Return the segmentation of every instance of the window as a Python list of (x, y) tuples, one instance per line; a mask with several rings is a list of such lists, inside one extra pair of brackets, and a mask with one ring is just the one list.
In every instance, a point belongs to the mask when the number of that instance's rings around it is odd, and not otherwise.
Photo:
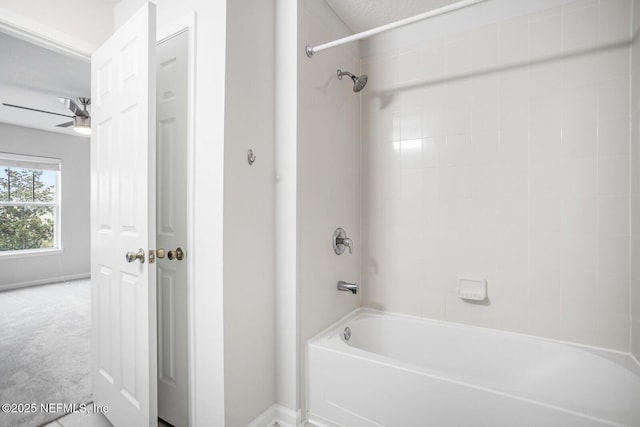
[(11, 252), (59, 248), (60, 186), (61, 160), (57, 159), (20, 155), (5, 153), (0, 153), (0, 254), (6, 254)]

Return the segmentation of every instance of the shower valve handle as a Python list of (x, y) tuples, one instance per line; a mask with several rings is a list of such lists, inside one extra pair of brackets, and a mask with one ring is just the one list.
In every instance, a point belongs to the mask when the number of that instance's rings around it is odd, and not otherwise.
[(341, 255), (344, 251), (346, 246), (349, 248), (349, 253), (352, 254), (353, 241), (347, 237), (345, 230), (341, 228), (337, 228), (334, 233), (332, 238), (334, 252), (338, 255)]
[(351, 253), (352, 255), (352, 240), (349, 238), (342, 238), (338, 237), (337, 239), (336, 237), (336, 244), (338, 245), (342, 245), (348, 247), (350, 255)]

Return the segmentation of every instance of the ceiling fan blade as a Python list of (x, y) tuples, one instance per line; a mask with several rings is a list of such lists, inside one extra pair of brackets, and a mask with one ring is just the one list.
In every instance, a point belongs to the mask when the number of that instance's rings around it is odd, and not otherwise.
[(82, 117), (88, 117), (88, 112), (79, 107), (72, 99), (62, 97), (58, 97), (58, 100), (64, 104), (74, 115)]
[(9, 107), (22, 109), (32, 111), (38, 112), (55, 115), (66, 117), (73, 118), (74, 116), (63, 114), (33, 108), (27, 107), (11, 104), (6, 103), (2, 103), (2, 105)]
[(56, 125), (58, 127), (65, 127), (63, 128), (69, 127), (74, 125), (75, 123), (74, 121), (70, 121), (68, 122)]

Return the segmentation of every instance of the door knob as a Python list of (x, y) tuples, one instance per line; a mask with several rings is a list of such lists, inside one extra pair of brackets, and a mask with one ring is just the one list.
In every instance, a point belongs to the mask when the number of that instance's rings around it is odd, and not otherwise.
[(177, 259), (178, 261), (183, 260), (184, 256), (184, 250), (183, 252), (182, 248), (178, 247), (175, 251), (169, 250), (167, 255), (170, 260)]
[(156, 250), (156, 254), (157, 258), (164, 258), (165, 256), (165, 249), (163, 248), (159, 248)]
[(144, 263), (145, 259), (145, 253), (144, 251), (141, 247), (138, 252), (127, 252), (126, 255), (126, 261), (129, 263), (135, 262), (134, 261), (139, 259), (140, 263)]

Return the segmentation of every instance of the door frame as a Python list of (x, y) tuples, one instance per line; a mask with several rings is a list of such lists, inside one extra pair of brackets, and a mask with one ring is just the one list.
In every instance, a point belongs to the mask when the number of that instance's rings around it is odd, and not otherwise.
[[(188, 32), (188, 44), (187, 75), (188, 79), (187, 96), (187, 235), (186, 254), (194, 254), (194, 226), (195, 210), (194, 205), (195, 171), (195, 104), (196, 24), (196, 13), (194, 12), (173, 21), (170, 25), (157, 29), (156, 43), (184, 32)], [(16, 14), (6, 13), (0, 8), (3, 12), (0, 16), (0, 31), (10, 35), (46, 48), (55, 52), (90, 62), (92, 52), (84, 41), (52, 30), (45, 26), (23, 18)], [(193, 427), (196, 419), (195, 354), (196, 348), (194, 344), (196, 319), (195, 315), (194, 269), (193, 256), (188, 256), (184, 259), (187, 263), (188, 337), (188, 405), (189, 425)]]

